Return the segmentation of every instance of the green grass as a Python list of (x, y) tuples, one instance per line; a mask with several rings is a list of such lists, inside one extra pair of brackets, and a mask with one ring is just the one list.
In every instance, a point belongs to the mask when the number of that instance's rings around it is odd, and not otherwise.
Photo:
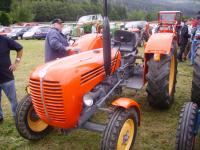
[[(185, 62), (178, 65), (177, 86), (176, 85), (175, 101), (172, 107), (168, 110), (162, 111), (151, 108), (148, 104), (146, 97), (145, 87), (143, 90), (136, 92), (131, 90), (125, 89), (123, 95), (137, 100), (140, 104), (142, 112), (142, 116), (141, 125), (139, 129), (136, 141), (135, 150), (170, 150), (174, 149), (175, 143), (175, 137), (177, 125), (178, 116), (183, 103), (190, 100), (192, 68), (188, 66), (189, 62)], [(55, 129), (53, 132), (43, 139), (37, 142), (31, 142), (24, 139), (19, 135), (15, 128), (14, 120), (11, 116), (11, 112), (10, 105), (5, 95), (3, 95), (2, 104), (3, 109), (5, 117), (4, 122), (0, 126), (0, 149), (11, 149), (30, 150), (34, 149), (43, 150), (47, 149), (58, 150), (95, 150), (99, 149), (100, 138), (100, 134), (94, 132), (83, 130), (75, 130), (71, 132), (67, 135), (62, 135), (58, 129)], [(25, 88), (28, 81), (29, 75), (34, 68), (39, 64), (43, 63), (44, 57), (44, 41), (35, 41), (30, 40), (26, 41), (19, 41), (24, 47), (24, 53), (22, 61), (19, 67), (15, 73), (16, 85), (18, 98), (18, 102), (25, 94)], [(15, 52), (12, 52), (12, 58), (14, 59), (16, 54)], [(197, 143), (197, 149), (199, 149), (200, 147)], [(100, 114), (97, 119), (101, 118)]]

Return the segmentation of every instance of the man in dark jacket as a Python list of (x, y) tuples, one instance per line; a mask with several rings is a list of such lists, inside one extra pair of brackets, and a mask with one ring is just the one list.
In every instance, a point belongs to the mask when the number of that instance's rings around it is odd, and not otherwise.
[(188, 42), (188, 40), (190, 37), (190, 36), (188, 32), (188, 27), (186, 23), (186, 20), (184, 20), (184, 24), (181, 29), (180, 34), (180, 48), (177, 58), (179, 61), (180, 62), (182, 62), (182, 57)]
[(63, 22), (61, 19), (54, 19), (52, 22), (53, 27), (51, 28), (46, 37), (45, 44), (45, 62), (48, 62), (54, 60), (58, 58), (61, 58), (67, 56), (67, 50), (68, 52), (71, 48), (68, 43), (67, 38), (62, 34)]
[[(16, 91), (15, 87), (13, 71), (15, 71), (17, 67), (20, 62), (22, 55), (23, 52), (22, 47), (21, 45), (13, 40), (6, 37), (0, 36), (0, 93), (2, 89), (8, 98), (11, 104), (12, 111), (13, 115), (14, 118), (15, 116), (17, 104)], [(16, 59), (13, 64), (11, 64), (10, 53), (11, 50), (13, 50), (17, 51), (17, 55)], [(1, 97), (0, 98), (0, 121), (4, 120), (3, 119), (3, 114), (1, 106)], [(1, 96), (1, 92), (0, 95)]]

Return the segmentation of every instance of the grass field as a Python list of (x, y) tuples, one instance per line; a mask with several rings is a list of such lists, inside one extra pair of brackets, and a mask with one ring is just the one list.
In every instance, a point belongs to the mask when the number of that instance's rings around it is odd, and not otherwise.
[[(177, 86), (176, 85), (175, 101), (172, 107), (168, 110), (162, 111), (151, 108), (146, 100), (146, 95), (145, 88), (141, 91), (135, 92), (125, 89), (123, 95), (137, 100), (140, 104), (142, 112), (142, 118), (141, 125), (139, 129), (136, 141), (135, 148), (137, 150), (173, 150), (175, 145), (175, 138), (178, 116), (183, 103), (190, 100), (192, 71), (192, 68), (188, 66), (188, 62), (185, 62), (178, 65)], [(100, 141), (100, 134), (84, 130), (75, 130), (71, 132), (67, 135), (62, 135), (60, 130), (56, 129), (50, 134), (42, 140), (37, 142), (30, 142), (22, 138), (17, 132), (15, 128), (14, 120), (11, 116), (11, 112), (10, 105), (4, 94), (2, 100), (2, 105), (5, 117), (4, 122), (0, 126), (0, 149), (5, 149), (36, 150), (43, 150), (47, 149), (54, 150), (98, 150)], [(18, 102), (25, 94), (25, 88), (27, 84), (29, 76), (33, 68), (42, 63), (44, 59), (43, 53), (44, 45), (44, 41), (35, 41), (30, 40), (26, 41), (19, 41), (24, 47), (24, 53), (22, 61), (18, 69), (15, 73), (16, 85), (18, 98)], [(12, 52), (12, 58), (15, 59), (15, 52)], [(195, 149), (200, 149), (200, 145), (197, 144), (197, 148)]]

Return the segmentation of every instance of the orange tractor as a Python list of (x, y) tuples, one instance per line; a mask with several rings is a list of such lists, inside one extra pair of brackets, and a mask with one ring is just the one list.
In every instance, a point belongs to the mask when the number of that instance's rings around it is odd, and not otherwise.
[(177, 61), (176, 57), (179, 37), (180, 26), (182, 18), (182, 13), (179, 11), (160, 11), (158, 14), (158, 27), (156, 33), (151, 36), (148, 41), (145, 48), (145, 72), (148, 72), (146, 78), (148, 82), (147, 86), (148, 100), (151, 105), (157, 107), (168, 108), (173, 102), (175, 89), (177, 69)]
[[(145, 52), (145, 59), (141, 58), (138, 54), (136, 37), (135, 34), (127, 31), (117, 31), (112, 42), (110, 36), (109, 21), (107, 15), (107, 0), (104, 0), (104, 7), (103, 44), (103, 49), (101, 48), (90, 50), (84, 44), (89, 45), (94, 43), (87, 43), (87, 35), (83, 40), (82, 45), (80, 40), (76, 46), (81, 49), (83, 46), (87, 51), (51, 62), (40, 66), (35, 69), (30, 76), (29, 84), (30, 92), (19, 104), (17, 108), (16, 119), (16, 127), (21, 136), (29, 140), (38, 140), (42, 138), (51, 131), (52, 127), (61, 128), (66, 130), (73, 128), (83, 128), (102, 133), (101, 150), (127, 150), (133, 147), (137, 133), (137, 129), (140, 124), (140, 108), (136, 101), (129, 98), (119, 98), (111, 102), (112, 106), (107, 108), (106, 103), (111, 95), (120, 94), (122, 91), (122, 87), (126, 87), (134, 89), (141, 89), (147, 81), (148, 98), (152, 104), (154, 99), (158, 107), (166, 108), (170, 106), (174, 95), (176, 76), (176, 46), (175, 48), (176, 37), (174, 33), (162, 33), (161, 41), (166, 46), (154, 42), (156, 37), (152, 36), (147, 44)], [(93, 122), (89, 119), (98, 111), (108, 112), (110, 118), (106, 124)], [(145, 60), (141, 64), (135, 63), (139, 59)], [(150, 92), (154, 89), (155, 93)], [(158, 48), (153, 45), (156, 44)]]

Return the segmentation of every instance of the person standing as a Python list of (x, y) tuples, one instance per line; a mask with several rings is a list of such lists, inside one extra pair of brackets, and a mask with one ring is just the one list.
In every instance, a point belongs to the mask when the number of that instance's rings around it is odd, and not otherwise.
[(191, 37), (192, 41), (191, 50), (191, 55), (190, 57), (191, 61), (191, 65), (190, 63), (191, 67), (194, 63), (195, 54), (195, 50), (197, 41), (195, 38), (196, 31), (197, 29), (200, 25), (200, 13), (199, 11), (197, 18), (196, 16), (196, 20), (194, 22), (193, 20), (192, 29), (192, 39)]
[(183, 54), (186, 48), (188, 41), (188, 40), (190, 37), (189, 33), (188, 32), (188, 27), (186, 23), (186, 20), (184, 20), (183, 23), (184, 23), (181, 29), (180, 34), (180, 48), (177, 58), (179, 62), (180, 62), (184, 61), (182, 60)]
[[(23, 51), (23, 47), (18, 43), (13, 40), (6, 37), (0, 35), (0, 93), (2, 89), (2, 92), (3, 90), (5, 94), (9, 100), (11, 104), (11, 107), (13, 116), (14, 118), (16, 114), (17, 100), (16, 94), (15, 83), (14, 78), (13, 71), (15, 71), (21, 60), (22, 55)], [(15, 60), (13, 64), (11, 64), (10, 53), (11, 50), (13, 50), (17, 51), (17, 55)], [(0, 121), (3, 121), (3, 113), (1, 105), (1, 97), (0, 98)], [(1, 96), (1, 92), (0, 95)]]
[(45, 41), (45, 63), (51, 61), (55, 60), (55, 59), (64, 57), (68, 56), (68, 52), (72, 49), (69, 46), (67, 39), (62, 33), (63, 25), (63, 21), (60, 19), (54, 19), (52, 22), (53, 27), (50, 30), (47, 34)]

